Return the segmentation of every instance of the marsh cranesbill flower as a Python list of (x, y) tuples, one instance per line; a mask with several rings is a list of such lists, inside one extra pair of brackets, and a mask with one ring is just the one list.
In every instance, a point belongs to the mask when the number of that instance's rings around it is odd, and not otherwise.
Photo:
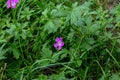
[(19, 1), (20, 0), (7, 0), (7, 8), (16, 8), (16, 6)]
[(58, 37), (55, 39), (56, 43), (55, 42), (54, 47), (58, 49), (59, 50), (61, 50), (64, 45), (64, 42), (61, 36), (59, 39)]

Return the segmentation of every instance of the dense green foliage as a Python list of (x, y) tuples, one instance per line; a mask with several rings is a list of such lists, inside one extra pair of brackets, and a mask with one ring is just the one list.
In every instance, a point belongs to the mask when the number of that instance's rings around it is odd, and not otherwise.
[[(15, 9), (7, 9), (5, 0), (0, 0), (0, 79), (5, 80), (63, 80), (119, 80), (120, 70), (119, 71), (120, 65), (120, 8), (120, 4), (118, 4), (111, 10), (105, 9), (94, 0), (87, 0), (83, 2), (71, 0), (20, 0)], [(58, 50), (54, 48), (55, 38), (58, 37), (62, 37), (65, 44), (62, 50)]]

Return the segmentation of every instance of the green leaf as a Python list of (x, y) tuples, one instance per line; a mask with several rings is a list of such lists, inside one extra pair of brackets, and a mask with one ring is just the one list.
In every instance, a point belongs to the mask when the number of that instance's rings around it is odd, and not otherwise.
[(73, 25), (73, 24), (77, 26), (83, 26), (84, 22), (83, 23), (84, 18), (83, 17), (87, 15), (88, 15), (89, 11), (89, 7), (91, 3), (90, 2), (86, 2), (80, 6), (77, 6), (77, 3), (75, 3), (72, 5), (72, 9), (69, 13), (67, 17), (67, 20), (70, 20), (71, 24)]
[(76, 60), (76, 66), (81, 66), (82, 62), (82, 60)]
[(113, 74), (112, 75), (109, 79), (110, 80), (120, 80), (120, 75), (117, 73)]
[(52, 57), (52, 51), (49, 49), (45, 47), (45, 48), (42, 49), (42, 59), (51, 59)]
[(66, 49), (63, 49), (63, 50), (53, 54), (52, 59), (53, 60), (56, 62), (56, 61), (60, 59), (61, 60), (67, 56), (68, 52)]
[(7, 42), (5, 38), (3, 37), (5, 36), (4, 33), (2, 34), (0, 34), (0, 43), (2, 43)]
[(100, 31), (100, 26), (97, 22), (96, 24), (94, 24), (89, 27), (89, 31), (91, 32), (88, 33), (95, 34), (99, 29)]
[(57, 5), (55, 10), (54, 8), (51, 12), (52, 15), (56, 17), (59, 17), (66, 16), (67, 12), (68, 11), (64, 9), (64, 5), (60, 4), (61, 5)]
[(70, 29), (70, 33), (68, 34), (67, 39), (71, 42), (72, 42), (75, 32), (73, 29)]
[(10, 44), (10, 45), (12, 49), (14, 58), (18, 59), (21, 53), (20, 52), (17, 48), (16, 45), (12, 44)]
[(71, 12), (70, 10), (70, 14), (68, 16), (70, 19), (71, 24), (73, 24), (77, 26), (83, 26), (83, 22), (80, 12), (80, 6), (77, 7), (75, 7)]
[(43, 14), (45, 18), (46, 16), (47, 18), (48, 12), (50, 10), (46, 9), (42, 12), (42, 16)]
[(95, 42), (94, 38), (87, 38), (87, 42), (91, 45), (95, 43)]
[(32, 13), (35, 11), (28, 8), (30, 7), (25, 7), (23, 11), (22, 10), (21, 14), (22, 12), (21, 19), (26, 18), (28, 20), (30, 20), (30, 18), (32, 14)]
[(65, 73), (63, 71), (62, 73), (56, 74), (54, 74), (50, 76), (50, 80), (56, 80), (57, 77), (57, 80), (69, 80), (71, 79), (67, 79), (65, 76)]
[[(44, 30), (47, 30), (49, 34), (50, 33), (53, 33), (57, 31), (58, 27), (57, 24), (56, 26), (52, 20), (49, 20), (44, 26)], [(58, 23), (58, 25), (59, 25), (59, 24)]]
[(7, 58), (5, 57), (5, 53), (8, 51), (3, 49), (5, 45), (4, 43), (0, 48), (0, 60)]
[(119, 43), (120, 45), (120, 39), (117, 39), (117, 43)]
[(42, 75), (38, 75), (40, 76), (36, 79), (32, 79), (35, 80), (48, 80), (48, 77), (45, 75), (41, 74)]

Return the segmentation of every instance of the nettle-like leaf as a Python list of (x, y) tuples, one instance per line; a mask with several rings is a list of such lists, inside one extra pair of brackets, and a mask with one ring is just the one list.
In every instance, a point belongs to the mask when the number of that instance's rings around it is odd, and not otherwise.
[(58, 74), (54, 74), (50, 76), (50, 80), (56, 80), (57, 77), (57, 80), (69, 80), (71, 79), (67, 79), (65, 76), (65, 74), (66, 73), (62, 72)]
[(70, 29), (70, 33), (68, 34), (67, 38), (71, 43), (75, 34), (75, 31), (72, 29)]
[(109, 77), (109, 80), (120, 80), (120, 73), (115, 73), (114, 75), (113, 73), (111, 77)]
[(5, 38), (5, 31), (0, 30), (0, 43), (8, 42), (7, 41)]
[(93, 17), (92, 16), (88, 14), (88, 16), (87, 14), (84, 18), (84, 21), (87, 26), (91, 26), (92, 25)]
[(91, 3), (89, 2), (85, 2), (83, 5), (79, 6), (77, 6), (77, 3), (75, 3), (72, 5), (72, 9), (69, 13), (67, 17), (67, 20), (70, 20), (71, 24), (73, 24), (77, 26), (83, 26), (84, 22), (83, 24), (83, 17), (81, 16), (84, 16), (88, 14), (89, 12), (89, 7)]
[(116, 22), (116, 26), (120, 26), (120, 4), (117, 5), (117, 6), (112, 9), (110, 13), (113, 14), (114, 21)]
[(49, 49), (48, 45), (49, 41), (45, 43), (42, 48), (41, 59), (51, 59), (52, 57), (52, 50)]
[(10, 44), (11, 50), (13, 51), (13, 55), (15, 59), (18, 59), (19, 58), (21, 53), (20, 52), (16, 45), (14, 44)]
[(78, 67), (82, 65), (82, 60), (76, 60), (75, 64), (77, 68)]
[(111, 10), (110, 12), (111, 14), (115, 14), (120, 13), (119, 11), (120, 9), (120, 4), (118, 5)]
[(47, 19), (48, 17), (49, 11), (50, 10), (46, 8), (42, 13), (42, 15), (45, 16), (43, 17)]
[(46, 61), (41, 62), (40, 66), (41, 64), (41, 66), (50, 64), (52, 56), (52, 52), (49, 48), (45, 47), (43, 47), (42, 50), (41, 56), (41, 60), (44, 59), (42, 60), (46, 59), (50, 59), (48, 60), (44, 60)]
[(56, 24), (58, 23), (54, 24), (56, 23), (52, 20), (49, 20), (44, 26), (44, 30), (47, 30), (49, 32), (47, 33), (52, 33), (56, 32), (60, 24)]
[(17, 35), (16, 31), (16, 27), (15, 24), (11, 24), (13, 23), (7, 25), (9, 29), (6, 29), (6, 31), (7, 33)]
[(30, 18), (32, 14), (34, 11), (35, 10), (30, 10), (29, 7), (27, 7), (21, 12), (22, 16), (21, 14), (21, 19), (25, 19), (30, 20)]
[[(42, 14), (44, 15), (41, 17), (41, 22), (44, 22), (44, 26), (43, 26), (45, 31), (48, 31), (49, 35), (51, 33), (57, 32), (57, 30), (61, 25), (62, 23), (61, 22), (62, 20), (54, 15), (55, 14), (51, 12), (50, 14), (50, 12), (47, 8)], [(51, 15), (51, 17), (47, 17), (50, 15)]]
[(23, 37), (21, 38), (26, 39), (26, 37), (32, 37), (32, 35), (29, 28), (27, 28), (28, 22), (27, 22), (23, 24), (18, 23), (16, 27), (16, 25), (11, 23), (11, 24), (8, 25), (8, 28), (10, 29), (6, 29), (6, 32), (10, 35), (14, 35), (16, 40), (17, 39), (20, 37)]
[[(69, 20), (70, 20), (71, 24), (78, 25), (78, 18), (79, 20), (83, 20), (79, 18), (81, 18), (80, 11), (80, 7), (78, 6), (74, 8), (73, 7), (72, 11), (70, 11), (66, 19)], [(83, 21), (79, 21), (81, 22)]]
[(43, 48), (42, 51), (42, 58), (45, 59), (51, 59), (52, 57), (52, 51), (48, 48)]
[(2, 60), (6, 58), (5, 55), (5, 53), (9, 50), (5, 49), (7, 50), (3, 49), (5, 45), (4, 43), (0, 48), (0, 60)]
[(101, 27), (99, 23), (95, 23), (97, 24), (94, 24), (90, 26), (87, 28), (89, 32), (88, 34), (93, 34), (97, 33), (100, 29), (100, 27)]
[(41, 74), (40, 74), (38, 78), (32, 80), (48, 80), (48, 76)]
[(86, 40), (89, 44), (93, 45), (95, 42), (94, 38), (87, 38), (87, 40)]
[(68, 8), (64, 5), (60, 4), (61, 5), (57, 5), (56, 8), (51, 11), (51, 14), (56, 17), (62, 17), (67, 15), (68, 11), (69, 10), (65, 10)]
[(53, 54), (52, 59), (55, 63), (57, 60), (61, 60), (65, 58), (69, 52), (67, 51), (69, 50), (63, 49), (63, 50)]

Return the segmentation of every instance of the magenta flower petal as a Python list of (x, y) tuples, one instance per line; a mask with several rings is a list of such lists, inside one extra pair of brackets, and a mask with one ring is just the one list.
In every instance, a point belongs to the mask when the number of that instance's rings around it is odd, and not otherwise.
[(16, 6), (19, 1), (20, 0), (7, 0), (7, 8), (16, 8)]
[(14, 1), (11, 5), (11, 8), (16, 8), (16, 3)]
[(62, 41), (62, 37), (61, 37), (58, 39)]
[(7, 3), (7, 8), (10, 8), (11, 4), (10, 6), (10, 0), (8, 0)]
[(64, 42), (62, 42), (61, 45), (64, 46)]
[(10, 5), (7, 5), (7, 8), (10, 8)]
[(61, 50), (62, 48), (62, 46), (60, 46), (59, 45), (58, 50)]
[(55, 40), (56, 42), (59, 41), (59, 38), (56, 38)]
[(58, 38), (58, 36), (55, 40), (56, 42), (54, 45), (54, 47), (58, 49), (59, 50), (61, 50), (64, 45), (64, 43), (62, 37)]
[(20, 1), (18, 0), (13, 0), (17, 3)]
[(58, 44), (56, 43), (55, 42), (54, 47), (57, 48)]

